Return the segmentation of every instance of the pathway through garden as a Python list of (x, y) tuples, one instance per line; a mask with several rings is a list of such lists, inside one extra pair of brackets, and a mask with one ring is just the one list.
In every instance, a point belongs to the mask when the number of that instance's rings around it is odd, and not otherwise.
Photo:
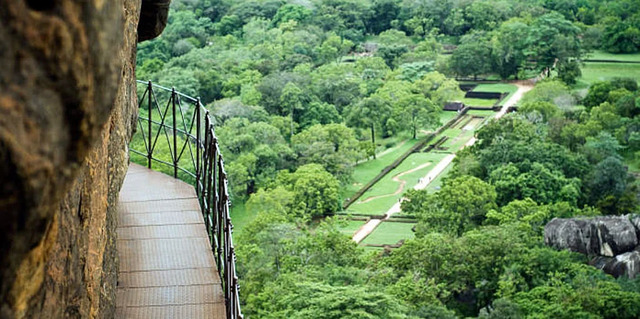
[[(401, 199), (388, 210), (383, 219), (371, 219), (364, 225), (353, 235), (352, 240), (359, 243), (367, 236), (384, 220), (389, 219), (392, 215), (401, 212), (401, 201), (404, 199)], [(517, 104), (524, 94), (533, 88), (533, 84), (529, 81), (516, 81), (511, 83), (515, 85), (519, 88), (508, 101), (504, 104), (502, 109), (494, 117), (498, 119), (504, 116), (509, 108)], [(456, 155), (454, 154), (450, 154), (439, 162), (418, 184), (414, 186), (414, 189), (419, 190), (426, 188), (447, 166), (451, 164)], [(465, 145), (465, 147), (474, 145), (477, 139), (473, 136)]]
[(366, 203), (373, 200), (397, 195), (403, 192), (406, 185), (408, 181), (399, 178), (405, 175), (409, 174), (424, 168), (432, 164), (432, 162), (427, 162), (414, 168), (398, 174), (393, 177), (392, 181), (399, 183), (398, 189), (394, 192), (390, 194), (386, 194), (382, 195), (369, 197), (363, 200), (357, 203)]

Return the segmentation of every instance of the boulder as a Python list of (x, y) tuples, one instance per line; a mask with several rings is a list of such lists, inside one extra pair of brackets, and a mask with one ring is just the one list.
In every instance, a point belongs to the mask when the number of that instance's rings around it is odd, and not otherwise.
[(638, 235), (638, 242), (640, 245), (640, 215), (632, 215), (630, 218), (631, 223), (632, 223), (636, 230), (636, 234)]
[(632, 251), (638, 244), (638, 238), (635, 227), (631, 222), (629, 216), (602, 216), (604, 217), (586, 218), (575, 218), (565, 219), (555, 218), (546, 225), (544, 232), (545, 243), (550, 246), (560, 249), (568, 249), (572, 251), (588, 254), (611, 257), (627, 252)]
[(140, 19), (138, 26), (138, 41), (140, 42), (152, 39), (160, 35), (166, 26), (168, 17), (169, 7), (171, 0), (142, 0), (142, 5)]
[(632, 251), (612, 257), (597, 256), (589, 263), (592, 265), (615, 277), (626, 276), (630, 278), (635, 278), (640, 271), (640, 247)]

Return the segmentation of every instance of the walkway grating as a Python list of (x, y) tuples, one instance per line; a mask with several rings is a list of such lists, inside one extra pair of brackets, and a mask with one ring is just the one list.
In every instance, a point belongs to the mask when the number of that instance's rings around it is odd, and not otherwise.
[(194, 188), (190, 185), (166, 175), (135, 164), (131, 164), (120, 193), (118, 208), (117, 244), (120, 264), (116, 304), (116, 318), (225, 318), (225, 306), (221, 283), (215, 263)]

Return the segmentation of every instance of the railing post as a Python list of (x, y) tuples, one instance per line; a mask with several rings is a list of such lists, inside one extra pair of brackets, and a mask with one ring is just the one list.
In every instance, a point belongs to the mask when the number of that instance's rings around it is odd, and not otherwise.
[(200, 114), (201, 104), (199, 96), (196, 102), (196, 165), (195, 169), (196, 177), (196, 191), (199, 196), (200, 194), (199, 185), (201, 177), (200, 162), (200, 158), (201, 150), (200, 152), (201, 140), (201, 112)]
[(173, 137), (173, 158), (174, 174), (174, 178), (177, 178), (178, 173), (178, 169), (177, 146), (177, 135), (176, 112), (176, 100), (177, 94), (175, 88), (172, 88), (172, 113), (173, 123), (172, 127)]
[(152, 99), (153, 89), (151, 80), (149, 80), (148, 83), (148, 89), (147, 87), (148, 95), (148, 152), (147, 156), (148, 162), (148, 168), (151, 169), (152, 167), (152, 155), (153, 151), (152, 140)]

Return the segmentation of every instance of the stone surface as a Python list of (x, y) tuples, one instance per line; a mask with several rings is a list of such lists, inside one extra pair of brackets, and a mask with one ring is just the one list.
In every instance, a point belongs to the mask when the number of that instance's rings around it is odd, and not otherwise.
[(640, 271), (640, 247), (639, 247), (632, 251), (612, 257), (596, 256), (590, 263), (594, 266), (615, 277), (626, 276), (630, 278), (635, 278)]
[(142, 11), (138, 28), (138, 39), (140, 42), (152, 39), (161, 34), (167, 23), (169, 7), (171, 0), (142, 0)]
[(547, 224), (544, 231), (545, 243), (550, 246), (560, 249), (568, 249), (580, 253), (611, 257), (633, 250), (638, 244), (638, 238), (635, 227), (631, 222), (629, 216), (604, 216), (602, 217), (588, 218), (554, 219)]
[(127, 146), (133, 130), (137, 114), (136, 91), (134, 71), (140, 0), (98, 0), (20, 1), (0, 0), (0, 66), (0, 161), (0, 254), (0, 318), (109, 318), (115, 315), (115, 289), (118, 263), (115, 249), (116, 205), (119, 190), (126, 172), (128, 159)]

